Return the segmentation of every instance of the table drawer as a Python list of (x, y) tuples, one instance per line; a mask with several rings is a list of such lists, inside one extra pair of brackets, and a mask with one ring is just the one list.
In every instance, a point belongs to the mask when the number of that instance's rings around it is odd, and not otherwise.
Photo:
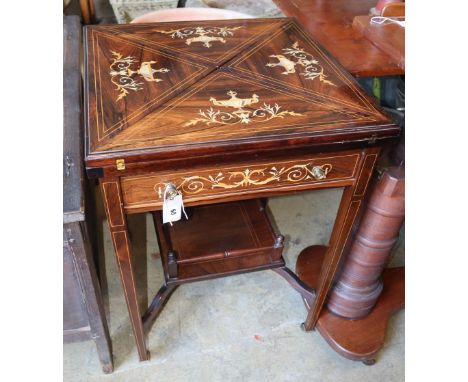
[(172, 182), (183, 193), (185, 206), (203, 200), (214, 200), (227, 198), (231, 195), (258, 194), (266, 191), (283, 190), (294, 190), (314, 188), (325, 183), (335, 183), (339, 186), (340, 181), (352, 180), (355, 174), (360, 155), (359, 153), (340, 155), (299, 157), (295, 159), (246, 163), (238, 165), (230, 165), (217, 167), (197, 168), (170, 172), (166, 171), (138, 176), (123, 177), (121, 181), (124, 206), (127, 210), (149, 207), (157, 209), (161, 207), (165, 185)]

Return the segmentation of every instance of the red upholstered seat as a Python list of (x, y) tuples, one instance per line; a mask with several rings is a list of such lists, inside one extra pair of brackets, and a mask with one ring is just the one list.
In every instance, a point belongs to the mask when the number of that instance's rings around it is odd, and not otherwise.
[(136, 18), (131, 23), (150, 23), (155, 22), (178, 21), (205, 20), (237, 19), (252, 18), (252, 16), (234, 11), (220, 9), (206, 8), (176, 8), (172, 9), (169, 9), (151, 12)]

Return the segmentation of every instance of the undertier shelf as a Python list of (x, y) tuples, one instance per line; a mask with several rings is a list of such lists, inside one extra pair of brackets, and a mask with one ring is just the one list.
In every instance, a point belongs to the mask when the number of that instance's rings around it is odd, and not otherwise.
[(283, 243), (283, 235), (276, 234), (270, 221), (263, 202), (258, 199), (244, 201), (200, 206), (187, 209), (189, 220), (184, 218), (171, 226), (167, 224), (162, 224), (162, 217), (159, 211), (153, 213), (161, 254), (166, 284), (194, 281), (235, 274), (284, 266), (284, 261), (282, 257)]

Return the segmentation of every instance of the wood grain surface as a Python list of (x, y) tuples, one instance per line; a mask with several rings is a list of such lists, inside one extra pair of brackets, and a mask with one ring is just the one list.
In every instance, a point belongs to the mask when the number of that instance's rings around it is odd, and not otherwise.
[[(405, 70), (405, 28), (402, 27), (395, 23), (390, 22), (386, 22), (382, 24), (376, 24), (371, 22), (371, 16), (356, 16), (353, 21), (353, 28), (359, 33), (392, 58), (398, 66)], [(397, 20), (404, 21), (404, 17)]]
[(297, 18), (302, 27), (331, 53), (349, 73), (357, 77), (399, 75), (406, 73), (399, 62), (373, 44), (367, 39), (353, 29), (352, 24), (355, 16), (364, 16), (369, 14), (370, 8), (376, 6), (377, 0), (274, 0), (275, 4), (280, 8), (285, 15)]
[[(282, 257), (283, 239), (275, 234), (266, 214), (262, 203), (257, 199), (197, 207), (188, 210), (189, 219), (180, 221), (171, 227), (162, 223), (161, 212), (154, 213), (154, 221), (159, 233), (158, 237), (161, 247), (165, 249), (161, 253), (165, 276), (167, 284), (199, 280), (275, 267), (284, 266), (284, 261)], [(171, 262), (175, 263), (176, 270), (172, 275), (169, 267)], [(169, 258), (172, 252), (173, 259)]]
[(267, 141), (270, 148), (279, 148), (285, 145), (312, 144), (323, 141), (339, 143), (361, 140), (383, 139), (398, 136), (399, 130), (355, 81), (320, 45), (304, 32), (294, 19), (280, 18), (146, 24), (91, 26), (86, 28), (86, 52), (87, 62), (85, 71), (86, 129), (86, 158), (88, 168), (95, 166), (115, 166), (115, 158), (122, 158), (127, 164), (151, 160), (206, 155), (214, 147), (223, 147), (227, 151), (258, 148)]
[[(130, 176), (121, 178), (123, 202), (126, 212), (161, 209), (164, 190), (168, 183), (173, 183), (183, 195), (185, 206), (208, 200), (213, 203), (219, 200), (230, 196), (249, 195), (253, 197), (263, 191), (281, 190), (298, 191), (320, 187), (326, 182), (331, 186), (337, 187), (352, 184), (357, 170), (357, 163), (361, 156), (360, 150), (341, 153), (332, 153), (328, 155), (304, 156), (272, 161), (250, 161), (234, 165), (213, 167), (196, 167), (192, 169), (162, 171), (138, 176)], [(327, 172), (325, 179), (315, 179), (312, 171), (316, 166)]]

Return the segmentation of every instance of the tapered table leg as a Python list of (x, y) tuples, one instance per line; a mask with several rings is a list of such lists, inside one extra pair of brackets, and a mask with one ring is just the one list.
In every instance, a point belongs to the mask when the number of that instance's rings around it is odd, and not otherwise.
[(123, 208), (121, 191), (119, 179), (105, 179), (101, 180), (101, 187), (109, 226), (115, 251), (117, 262), (132, 326), (140, 361), (148, 360), (150, 355), (146, 348), (145, 337), (142, 320), (138, 303), (131, 252), (128, 232), (125, 214)]
[[(304, 330), (310, 330), (314, 328), (324, 305), (327, 296), (334, 280), (338, 266), (349, 238), (352, 228), (361, 206), (379, 152), (379, 148), (374, 148), (366, 150), (358, 170), (358, 176), (354, 184), (345, 188), (333, 229), (328, 248), (324, 257), (316, 287), (316, 298), (313, 305), (310, 309), (304, 325)], [(298, 259), (298, 263), (301, 262), (300, 258), (301, 254)]]

